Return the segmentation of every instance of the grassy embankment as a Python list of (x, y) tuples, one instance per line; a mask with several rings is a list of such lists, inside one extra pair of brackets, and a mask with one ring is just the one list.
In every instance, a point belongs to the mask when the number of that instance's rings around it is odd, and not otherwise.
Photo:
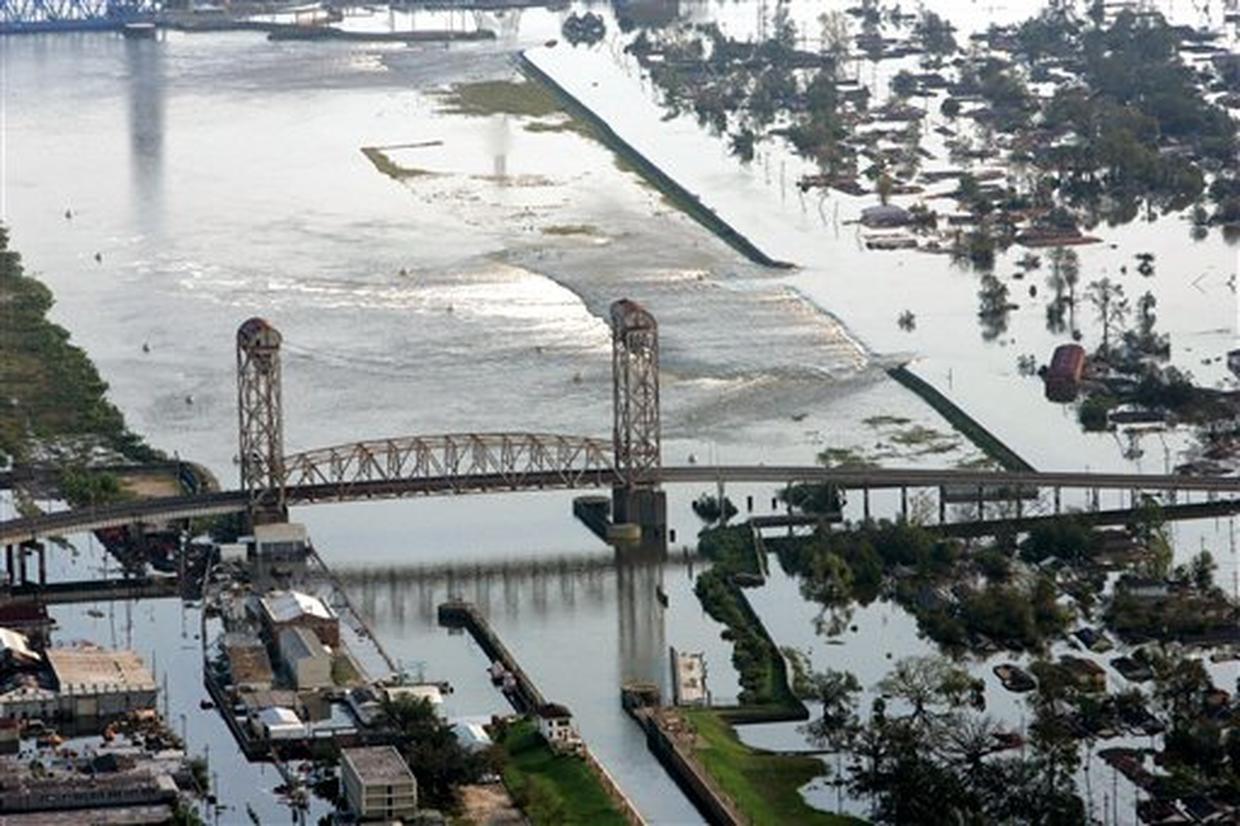
[(699, 576), (695, 590), (706, 611), (725, 626), (734, 646), (733, 661), (739, 673), (742, 689), (737, 706), (682, 710), (697, 734), (693, 756), (738, 809), (754, 824), (845, 824), (857, 821), (811, 808), (803, 799), (798, 789), (825, 771), (821, 761), (802, 755), (785, 755), (752, 748), (739, 741), (733, 725), (768, 721), (808, 719), (808, 710), (790, 688), (787, 662), (753, 610), (738, 581), (761, 576), (760, 563), (749, 525), (706, 529), (699, 537), (699, 549), (713, 561), (711, 569)]
[(802, 755), (784, 755), (752, 748), (740, 742), (733, 727), (713, 709), (684, 709), (684, 714), (693, 727), (698, 739), (694, 751), (697, 759), (742, 812), (757, 826), (781, 826), (792, 823), (831, 826), (863, 822), (853, 818), (820, 811), (806, 804), (798, 790), (824, 771), (821, 760)]
[(510, 726), (500, 740), (508, 759), (503, 771), (503, 780), (514, 800), (535, 826), (559, 824), (588, 824), (602, 826), (625, 826), (625, 819), (582, 759), (571, 755), (556, 755), (538, 733), (534, 722), (524, 720)]
[(733, 662), (738, 672), (742, 689), (737, 706), (717, 709), (731, 722), (747, 722), (807, 719), (809, 712), (789, 688), (786, 662), (745, 596), (737, 580), (762, 576), (750, 526), (743, 525), (707, 529), (699, 536), (699, 550), (712, 561), (712, 567), (698, 578), (694, 589), (705, 610), (717, 621), (726, 626), (726, 634), (733, 644)]
[(19, 465), (53, 456), (67, 471), (63, 484), (65, 496), (72, 500), (121, 494), (117, 480), (80, 470), (88, 458), (101, 449), (133, 462), (150, 462), (166, 458), (127, 428), (121, 413), (106, 397), (107, 386), (84, 351), (70, 342), (70, 333), (46, 318), (54, 302), (51, 291), (41, 282), (25, 275), (19, 254), (8, 247), (8, 230), (0, 225), (0, 463)]

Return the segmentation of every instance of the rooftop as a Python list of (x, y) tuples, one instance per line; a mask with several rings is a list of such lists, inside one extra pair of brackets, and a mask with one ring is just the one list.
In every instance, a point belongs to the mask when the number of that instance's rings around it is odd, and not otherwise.
[(412, 779), (412, 774), (404, 760), (394, 746), (378, 746), (372, 747), (345, 749), (341, 751), (342, 759), (350, 765), (357, 776), (364, 782), (387, 782)]
[(29, 648), (27, 636), (18, 632), (7, 628), (0, 627), (0, 656), (6, 652), (11, 653), (14, 657), (31, 662), (37, 662), (40, 658), (38, 653)]
[(105, 649), (94, 647), (76, 647), (72, 648), (48, 648), (46, 656), (62, 691), (119, 690), (156, 690), (155, 680), (141, 658), (134, 651)]
[(314, 633), (304, 628), (295, 627), (283, 629), (279, 635), (280, 648), (289, 655), (300, 659), (313, 657), (328, 656), (328, 652)]
[(304, 525), (296, 523), (278, 523), (274, 524), (259, 525), (255, 527), (253, 533), (255, 541), (260, 543), (273, 542), (307, 542), (307, 532)]
[(273, 623), (291, 622), (303, 617), (327, 620), (335, 620), (336, 614), (318, 597), (298, 591), (272, 591), (259, 600), (264, 612)]

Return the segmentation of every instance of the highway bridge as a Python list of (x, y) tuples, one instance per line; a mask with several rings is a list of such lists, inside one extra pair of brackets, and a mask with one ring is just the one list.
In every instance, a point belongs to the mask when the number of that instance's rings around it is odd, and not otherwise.
[(635, 542), (646, 548), (667, 548), (665, 485), (692, 485), (824, 483), (845, 491), (861, 491), (867, 517), (870, 490), (900, 489), (902, 511), (907, 515), (909, 490), (937, 490), (940, 522), (946, 522), (947, 504), (977, 503), (977, 521), (984, 521), (986, 502), (1010, 502), (1019, 520), (1024, 502), (1050, 490), (1057, 513), (1062, 490), (1089, 490), (1095, 511), (1100, 490), (1128, 492), (1133, 506), (1141, 493), (1165, 493), (1170, 504), (1181, 494), (1203, 493), (1208, 500), (1240, 498), (1240, 477), (1020, 470), (856, 468), (786, 465), (663, 465), (661, 455), (658, 324), (642, 306), (625, 299), (611, 306), (613, 426), (611, 439), (534, 432), (466, 433), (365, 440), (299, 453), (284, 452), (280, 333), (266, 320), (251, 317), (236, 330), (240, 490), (125, 502), (0, 522), (0, 545), (138, 522), (153, 522), (245, 512), (252, 522), (286, 520), (289, 506), (430, 495), (611, 488), (611, 521), (636, 527)]
[[(1011, 501), (1019, 501), (1020, 491), (1071, 490), (1182, 494), (1199, 493), (1212, 500), (1219, 498), (1240, 500), (1240, 478), (1079, 472), (1013, 472), (953, 469), (845, 468), (787, 465), (690, 465), (662, 467), (655, 478), (661, 484), (763, 483), (777, 485), (802, 482), (828, 484), (842, 491), (897, 490), (931, 490), (942, 494), (943, 488), (977, 488), (980, 496), (991, 502), (1009, 490)], [(289, 506), (435, 495), (611, 488), (616, 484), (616, 470), (607, 468), (515, 471), (396, 476), (375, 472), (352, 474), (347, 481), (336, 479), (288, 486), (284, 495)], [(244, 512), (251, 506), (250, 496), (243, 490), (129, 501), (0, 522), (0, 544), (11, 544), (56, 535), (63, 535), (140, 522), (154, 522)]]

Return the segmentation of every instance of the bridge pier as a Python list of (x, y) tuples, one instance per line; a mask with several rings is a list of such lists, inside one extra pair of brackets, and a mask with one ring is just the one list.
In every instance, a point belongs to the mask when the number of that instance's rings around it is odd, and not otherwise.
[(615, 525), (633, 525), (639, 530), (633, 542), (622, 543), (619, 547), (643, 554), (666, 555), (668, 541), (666, 492), (651, 488), (635, 488), (615, 487), (613, 491), (612, 519)]
[(903, 486), (900, 488), (901, 500), (901, 511), (902, 521), (907, 522), (908, 520), (908, 494), (907, 487)]
[(870, 503), (869, 490), (868, 486), (862, 486), (863, 502), (863, 517), (864, 521), (869, 522), (871, 518)]
[(945, 490), (941, 485), (938, 489), (938, 500), (939, 524), (942, 525), (946, 523), (946, 499)]
[(1061, 488), (1057, 486), (1053, 489), (1053, 512), (1057, 517), (1061, 511)]

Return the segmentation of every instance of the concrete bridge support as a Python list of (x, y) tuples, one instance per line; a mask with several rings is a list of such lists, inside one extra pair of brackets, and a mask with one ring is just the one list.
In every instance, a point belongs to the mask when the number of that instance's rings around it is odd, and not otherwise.
[(640, 552), (666, 554), (667, 543), (666, 494), (657, 486), (661, 465), (661, 431), (659, 397), (659, 352), (657, 323), (652, 315), (636, 302), (624, 299), (612, 304), (610, 311), (613, 339), (613, 437), (615, 466), (621, 481), (613, 490), (612, 520), (617, 525), (631, 525), (636, 527), (633, 545)]

